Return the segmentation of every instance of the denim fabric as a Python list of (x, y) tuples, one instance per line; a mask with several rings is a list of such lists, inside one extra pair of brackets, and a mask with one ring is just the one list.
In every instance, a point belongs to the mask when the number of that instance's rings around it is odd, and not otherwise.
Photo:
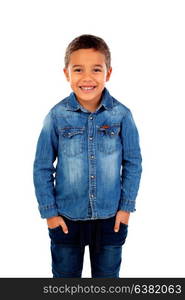
[(124, 210), (130, 212), (135, 211), (135, 202), (138, 191), (142, 169), (141, 164), (142, 160), (141, 156), (138, 131), (134, 122), (131, 111), (123, 104), (110, 95), (109, 91), (105, 88), (102, 94), (100, 104), (95, 112), (91, 112), (81, 106), (73, 92), (54, 106), (51, 109), (44, 119), (43, 126), (38, 139), (34, 163), (33, 174), (36, 196), (38, 201), (40, 214), (42, 218), (47, 218), (61, 214), (72, 220), (83, 220), (104, 219), (112, 217), (119, 210)]
[[(122, 246), (125, 242), (128, 230), (128, 225), (121, 223), (119, 232), (114, 232), (115, 216), (111, 218), (99, 220), (78, 221), (73, 221), (63, 216), (70, 232), (66, 235), (59, 226), (53, 229), (48, 228), (51, 244), (52, 269), (53, 277), (61, 277), (65, 278), (74, 277), (81, 277), (83, 268), (83, 262), (85, 246), (89, 245), (91, 268), (91, 274), (92, 278), (98, 277), (105, 278), (118, 278), (122, 259)], [(97, 234), (96, 227), (97, 221), (99, 222), (100, 235), (101, 237), (99, 241), (99, 250), (96, 249), (96, 240)], [(80, 234), (82, 230), (85, 238), (82, 246), (80, 242)]]

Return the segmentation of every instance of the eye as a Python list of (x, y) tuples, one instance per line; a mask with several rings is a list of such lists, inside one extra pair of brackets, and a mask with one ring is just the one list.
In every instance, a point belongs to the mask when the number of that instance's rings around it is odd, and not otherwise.
[(95, 68), (94, 71), (97, 72), (101, 72), (101, 70), (97, 68)]
[(78, 69), (74, 69), (74, 72), (80, 72), (81, 70), (79, 67)]

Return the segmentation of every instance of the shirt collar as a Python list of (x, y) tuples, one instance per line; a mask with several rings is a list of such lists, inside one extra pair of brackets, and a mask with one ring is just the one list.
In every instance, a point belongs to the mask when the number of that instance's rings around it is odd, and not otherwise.
[[(100, 104), (98, 108), (99, 109), (103, 106), (108, 110), (112, 109), (113, 105), (113, 100), (109, 92), (105, 87), (102, 93), (101, 100)], [(82, 111), (87, 111), (86, 109), (82, 107), (78, 101), (74, 92), (73, 92), (69, 95), (67, 103), (67, 110), (70, 110), (75, 111), (79, 109), (84, 110)]]

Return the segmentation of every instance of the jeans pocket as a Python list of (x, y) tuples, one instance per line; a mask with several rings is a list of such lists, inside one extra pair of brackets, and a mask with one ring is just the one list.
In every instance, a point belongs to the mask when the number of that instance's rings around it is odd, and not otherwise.
[(58, 226), (52, 229), (48, 228), (49, 230), (49, 235), (52, 242), (52, 243), (57, 244), (65, 244), (76, 245), (80, 244), (80, 238), (79, 225), (74, 222), (69, 220), (65, 218), (65, 221), (68, 228), (68, 233), (64, 233), (62, 227), (60, 226)]
[(115, 232), (114, 229), (115, 221), (115, 217), (112, 218), (108, 219), (107, 219), (102, 222), (101, 229), (101, 243), (104, 245), (123, 245), (125, 242), (127, 236), (128, 230), (128, 225), (126, 224), (120, 223), (120, 227), (118, 232)]
[(63, 234), (64, 234), (61, 226), (58, 226), (54, 228), (50, 228), (48, 227), (49, 234), (50, 238), (53, 243), (61, 243), (63, 239)]
[(61, 225), (60, 227), (60, 225), (53, 228), (49, 228), (48, 226), (48, 230), (50, 231), (53, 231), (60, 230)]
[(125, 242), (128, 232), (128, 224), (120, 223), (120, 232), (121, 244), (123, 245)]

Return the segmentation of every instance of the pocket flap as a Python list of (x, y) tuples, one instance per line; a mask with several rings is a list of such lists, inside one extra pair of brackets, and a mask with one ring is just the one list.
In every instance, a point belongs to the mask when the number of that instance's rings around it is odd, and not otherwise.
[(75, 127), (68, 127), (64, 128), (61, 128), (62, 135), (66, 137), (70, 138), (75, 135), (82, 134), (84, 133), (85, 128), (79, 127), (73, 128)]
[(120, 130), (120, 124), (112, 124), (110, 125), (103, 125), (98, 128), (99, 131), (103, 133), (112, 137), (114, 137), (114, 136), (119, 134)]

